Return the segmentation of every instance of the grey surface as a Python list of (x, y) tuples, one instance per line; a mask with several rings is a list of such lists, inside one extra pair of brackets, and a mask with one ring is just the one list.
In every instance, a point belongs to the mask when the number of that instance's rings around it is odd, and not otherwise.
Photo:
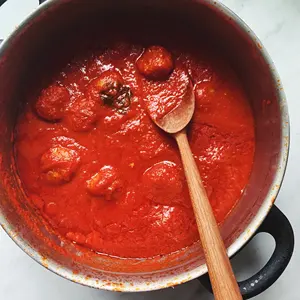
[[(283, 299), (288, 300), (300, 300), (297, 284), (299, 281), (298, 270), (300, 266), (300, 254), (297, 248), (297, 238), (300, 231), (300, 204), (297, 196), (297, 184), (300, 180), (297, 172), (300, 164), (297, 152), (300, 145), (300, 119), (297, 114), (297, 109), (300, 109), (299, 95), (300, 61), (300, 0), (221, 0), (240, 16), (252, 28), (262, 41), (273, 59), (281, 77), (288, 99), (291, 121), (291, 149), (289, 163), (284, 183), (276, 203), (286, 214), (292, 223), (296, 236), (296, 249), (290, 265), (281, 278), (265, 293), (255, 298), (259, 300)], [(4, 298), (8, 300), (27, 299), (33, 300), (48, 299), (64, 300), (118, 299), (130, 299), (134, 300), (151, 299), (170, 299), (175, 300), (183, 299), (192, 300), (197, 299), (208, 300), (212, 298), (200, 285), (196, 280), (175, 288), (157, 292), (136, 294), (124, 294), (99, 291), (80, 286), (58, 277), (37, 264), (17, 247), (0, 228), (0, 299)], [(260, 235), (251, 242), (234, 260), (234, 267), (239, 279), (244, 279), (256, 271), (266, 262), (272, 251), (274, 244), (271, 238), (266, 235)], [(4, 37), (17, 26), (20, 21), (37, 6), (38, 0), (9, 0), (0, 10), (0, 38)]]

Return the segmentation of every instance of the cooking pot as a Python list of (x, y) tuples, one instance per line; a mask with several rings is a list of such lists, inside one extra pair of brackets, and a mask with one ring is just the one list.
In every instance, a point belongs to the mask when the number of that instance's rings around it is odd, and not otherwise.
[(3, 228), (16, 243), (20, 247), (35, 260), (50, 270), (61, 276), (78, 283), (95, 288), (119, 291), (147, 291), (169, 287), (197, 278), (209, 289), (207, 270), (199, 243), (171, 255), (149, 259), (123, 259), (90, 252), (66, 241), (55, 234), (25, 198), (14, 164), (13, 147), (13, 131), (20, 104), (40, 77), (47, 73), (59, 53), (59, 49), (63, 37), (74, 36), (79, 25), (82, 27), (99, 26), (99, 39), (103, 30), (109, 30), (109, 22), (123, 18), (126, 25), (126, 19), (136, 20), (139, 27), (161, 20), (169, 24), (176, 24), (194, 31), (193, 37), (204, 36), (212, 38), (215, 47), (220, 48), (238, 74), (245, 88), (255, 117), (256, 149), (252, 173), (241, 199), (221, 226), (221, 231), (230, 257), (234, 255), (258, 232), (268, 232), (275, 238), (276, 247), (269, 261), (259, 272), (249, 279), (239, 283), (244, 299), (250, 298), (262, 292), (276, 281), (289, 263), (294, 248), (294, 237), (290, 223), (274, 203), (283, 179), (288, 158), (289, 142), (289, 121), (286, 100), (279, 78), (273, 64), (261, 43), (250, 29), (238, 17), (222, 4), (208, 0), (97, 0), (93, 1), (73, 0), (49, 0), (44, 3), (22, 23), (2, 45), (0, 51), (0, 134), (1, 138), (0, 153), (1, 176), (0, 191), (0, 222)]

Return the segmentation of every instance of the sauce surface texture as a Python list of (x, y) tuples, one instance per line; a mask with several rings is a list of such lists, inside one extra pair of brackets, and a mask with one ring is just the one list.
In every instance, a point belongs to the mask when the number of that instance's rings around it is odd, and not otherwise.
[(157, 119), (174, 108), (180, 101), (189, 78), (193, 81), (196, 98), (196, 111), (188, 130), (190, 143), (218, 223), (222, 223), (240, 198), (250, 175), (254, 153), (254, 126), (252, 113), (245, 94), (237, 77), (226, 61), (212, 53), (195, 55), (191, 53), (169, 48), (172, 59), (162, 52), (161, 57), (168, 59), (155, 74), (165, 78), (147, 78), (152, 66), (142, 65), (139, 71), (137, 61), (146, 50), (140, 45), (121, 43), (114, 43), (108, 47), (72, 61), (54, 77), (51, 83), (43, 89), (37, 97), (33, 96), (27, 102), (18, 120), (15, 133), (15, 153), (17, 170), (28, 198), (57, 232), (69, 240), (94, 251), (116, 256), (137, 258), (168, 254), (189, 246), (199, 239), (178, 150), (174, 141), (153, 124), (148, 114)]

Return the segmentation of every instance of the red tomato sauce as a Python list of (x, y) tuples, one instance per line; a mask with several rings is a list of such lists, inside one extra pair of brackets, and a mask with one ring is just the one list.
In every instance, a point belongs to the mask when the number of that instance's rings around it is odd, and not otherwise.
[(158, 57), (164, 59), (156, 70), (151, 63), (138, 62), (147, 49), (139, 45), (120, 43), (115, 44), (72, 61), (54, 77), (51, 84), (43, 89), (39, 96), (28, 100), (16, 126), (15, 141), (16, 166), (26, 194), (43, 216), (59, 234), (72, 242), (88, 248), (94, 251), (122, 257), (150, 257), (172, 253), (192, 244), (198, 240), (198, 234), (178, 150), (174, 141), (154, 125), (148, 114), (157, 119), (176, 107), (183, 95), (189, 78), (193, 81), (196, 98), (196, 111), (188, 130), (191, 146), (217, 220), (221, 224), (240, 198), (250, 175), (254, 153), (254, 126), (252, 113), (243, 89), (233, 70), (223, 59), (212, 54), (204, 57), (170, 48), (168, 53), (161, 51)]

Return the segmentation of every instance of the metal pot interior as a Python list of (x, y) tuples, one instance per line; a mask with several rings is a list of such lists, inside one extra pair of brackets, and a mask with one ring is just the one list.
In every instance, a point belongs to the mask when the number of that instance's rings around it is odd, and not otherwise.
[[(282, 132), (288, 132), (287, 116), (284, 115), (284, 105), (281, 98), (277, 80), (262, 51), (261, 46), (238, 20), (219, 4), (209, 1), (164, 1), (160, 0), (142, 1), (135, 0), (125, 1), (90, 1), (88, 6), (81, 0), (67, 1), (51, 1), (43, 6), (17, 30), (1, 49), (0, 66), (0, 133), (2, 142), (0, 145), (1, 171), (0, 196), (1, 224), (11, 237), (32, 257), (56, 273), (80, 283), (100, 288), (119, 290), (147, 290), (161, 288), (192, 279), (206, 272), (201, 248), (198, 244), (172, 255), (145, 260), (131, 260), (109, 257), (101, 254), (87, 255), (87, 251), (63, 240), (54, 233), (26, 201), (14, 166), (13, 149), (13, 131), (17, 115), (28, 94), (40, 88), (46, 81), (58, 58), (64, 58), (62, 48), (71, 58), (74, 48), (82, 46), (79, 33), (92, 28), (99, 30), (99, 39), (103, 31), (108, 32), (116, 21), (125, 25), (119, 28), (120, 32), (134, 28), (130, 24), (147, 29), (152, 26), (167, 26), (175, 36), (177, 31), (186, 32), (188, 37), (201, 41), (209, 41), (217, 49), (222, 51), (228, 60), (234, 67), (244, 85), (255, 116), (256, 136), (256, 151), (252, 174), (241, 200), (222, 225), (222, 233), (227, 246), (234, 245), (236, 240), (258, 214), (263, 219), (273, 202), (270, 192), (273, 187), (275, 197), (285, 169), (278, 171), (278, 167), (286, 157), (288, 145), (283, 150), (284, 138)], [(240, 246), (248, 240), (255, 229), (250, 232), (231, 252), (237, 251)], [(154, 34), (151, 38), (159, 43), (160, 36)]]

